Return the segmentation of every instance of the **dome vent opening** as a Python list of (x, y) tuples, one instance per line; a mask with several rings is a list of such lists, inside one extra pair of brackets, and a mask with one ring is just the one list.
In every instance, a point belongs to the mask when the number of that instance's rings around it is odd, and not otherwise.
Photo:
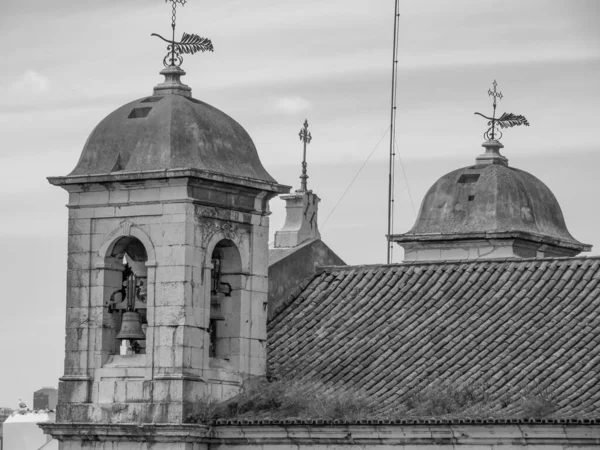
[(458, 180), (458, 183), (465, 184), (472, 184), (477, 182), (480, 176), (480, 174), (473, 174), (465, 173), (460, 176)]
[(141, 107), (139, 108), (134, 108), (130, 113), (128, 117), (128, 119), (132, 119), (143, 118), (147, 117), (152, 107)]

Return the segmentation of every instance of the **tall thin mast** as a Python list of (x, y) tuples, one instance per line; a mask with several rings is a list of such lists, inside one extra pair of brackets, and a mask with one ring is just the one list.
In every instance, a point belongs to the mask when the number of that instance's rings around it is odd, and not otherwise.
[(395, 0), (394, 25), (393, 47), (392, 78), (390, 122), (390, 139), (389, 162), (388, 208), (387, 244), (387, 262), (389, 265), (392, 261), (392, 249), (391, 236), (393, 232), (394, 202), (395, 153), (394, 148), (395, 135), (396, 107), (397, 66), (397, 56), (399, 19), (399, 0)]

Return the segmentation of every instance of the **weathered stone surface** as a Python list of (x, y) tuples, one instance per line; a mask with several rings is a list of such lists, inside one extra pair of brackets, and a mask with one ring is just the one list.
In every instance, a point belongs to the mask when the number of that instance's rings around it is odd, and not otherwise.
[(319, 197), (311, 191), (298, 191), (294, 193), (281, 196), (282, 199), (286, 201), (286, 219), (283, 228), (277, 231), (275, 234), (274, 248), (291, 248), (296, 247), (302, 243), (311, 240), (320, 239), (320, 233), (318, 229), (318, 204), (320, 201)]
[[(88, 139), (76, 168), (71, 172), (70, 176), (122, 172), (139, 172), (183, 168), (198, 169), (231, 176), (249, 178), (274, 183), (273, 179), (263, 168), (252, 140), (245, 130), (234, 120), (219, 110), (205, 103), (180, 95), (165, 95), (157, 102), (143, 103), (146, 97), (127, 104), (116, 110), (99, 123)], [(132, 110), (141, 107), (151, 107), (150, 113), (146, 117), (139, 119), (128, 118)]]
[(85, 376), (76, 377), (63, 377), (59, 383), (59, 396), (58, 400), (59, 404), (66, 403), (84, 403), (89, 401), (90, 391), (90, 380)]

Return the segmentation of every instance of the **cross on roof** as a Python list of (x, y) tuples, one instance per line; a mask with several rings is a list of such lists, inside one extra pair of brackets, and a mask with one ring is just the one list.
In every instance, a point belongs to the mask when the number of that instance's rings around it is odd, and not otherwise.
[(502, 93), (497, 90), (497, 83), (495, 79), (493, 83), (494, 90), (488, 89), (488, 95), (493, 97), (493, 113), (492, 117), (489, 117), (477, 112), (474, 113), (488, 119), (488, 129), (484, 134), (485, 139), (489, 141), (499, 140), (502, 136), (502, 132), (496, 128), (496, 124), (500, 128), (506, 128), (523, 125), (529, 126), (527, 119), (521, 115), (516, 115), (512, 113), (503, 113), (499, 119), (495, 117), (496, 113), (497, 99), (502, 99), (503, 97)]
[(310, 131), (308, 131), (308, 123), (306, 118), (304, 124), (299, 133), (300, 140), (303, 141), (303, 151), (302, 174), (300, 177), (301, 181), (301, 187), (300, 191), (307, 192), (307, 180), (308, 176), (307, 173), (306, 150), (306, 146), (311, 142), (312, 138)]

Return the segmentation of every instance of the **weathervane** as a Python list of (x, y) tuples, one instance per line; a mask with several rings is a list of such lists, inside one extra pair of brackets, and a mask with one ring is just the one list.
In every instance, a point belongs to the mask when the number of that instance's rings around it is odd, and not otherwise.
[(308, 131), (308, 123), (306, 118), (304, 124), (299, 133), (300, 140), (303, 141), (304, 147), (303, 154), (302, 171), (302, 175), (300, 176), (301, 182), (301, 187), (300, 191), (307, 192), (307, 180), (308, 176), (307, 174), (306, 151), (306, 146), (311, 142), (312, 138), (310, 131)]
[(489, 141), (498, 140), (502, 138), (502, 132), (496, 126), (504, 129), (510, 127), (524, 125), (529, 126), (527, 119), (523, 116), (504, 112), (499, 119), (495, 117), (496, 113), (497, 99), (502, 99), (503, 97), (502, 93), (496, 91), (497, 83), (495, 79), (493, 83), (494, 90), (488, 89), (488, 95), (493, 97), (493, 115), (491, 118), (477, 112), (474, 113), (487, 119), (489, 128), (484, 134), (485, 139)]
[(182, 54), (193, 54), (197, 52), (213, 51), (213, 46), (211, 40), (207, 38), (203, 38), (195, 34), (183, 33), (180, 43), (175, 41), (176, 13), (176, 7), (178, 3), (184, 6), (187, 0), (164, 0), (172, 2), (172, 40), (168, 40), (156, 33), (152, 33), (152, 36), (156, 36), (168, 43), (167, 49), (168, 53), (163, 60), (165, 67), (179, 67), (183, 61)]

